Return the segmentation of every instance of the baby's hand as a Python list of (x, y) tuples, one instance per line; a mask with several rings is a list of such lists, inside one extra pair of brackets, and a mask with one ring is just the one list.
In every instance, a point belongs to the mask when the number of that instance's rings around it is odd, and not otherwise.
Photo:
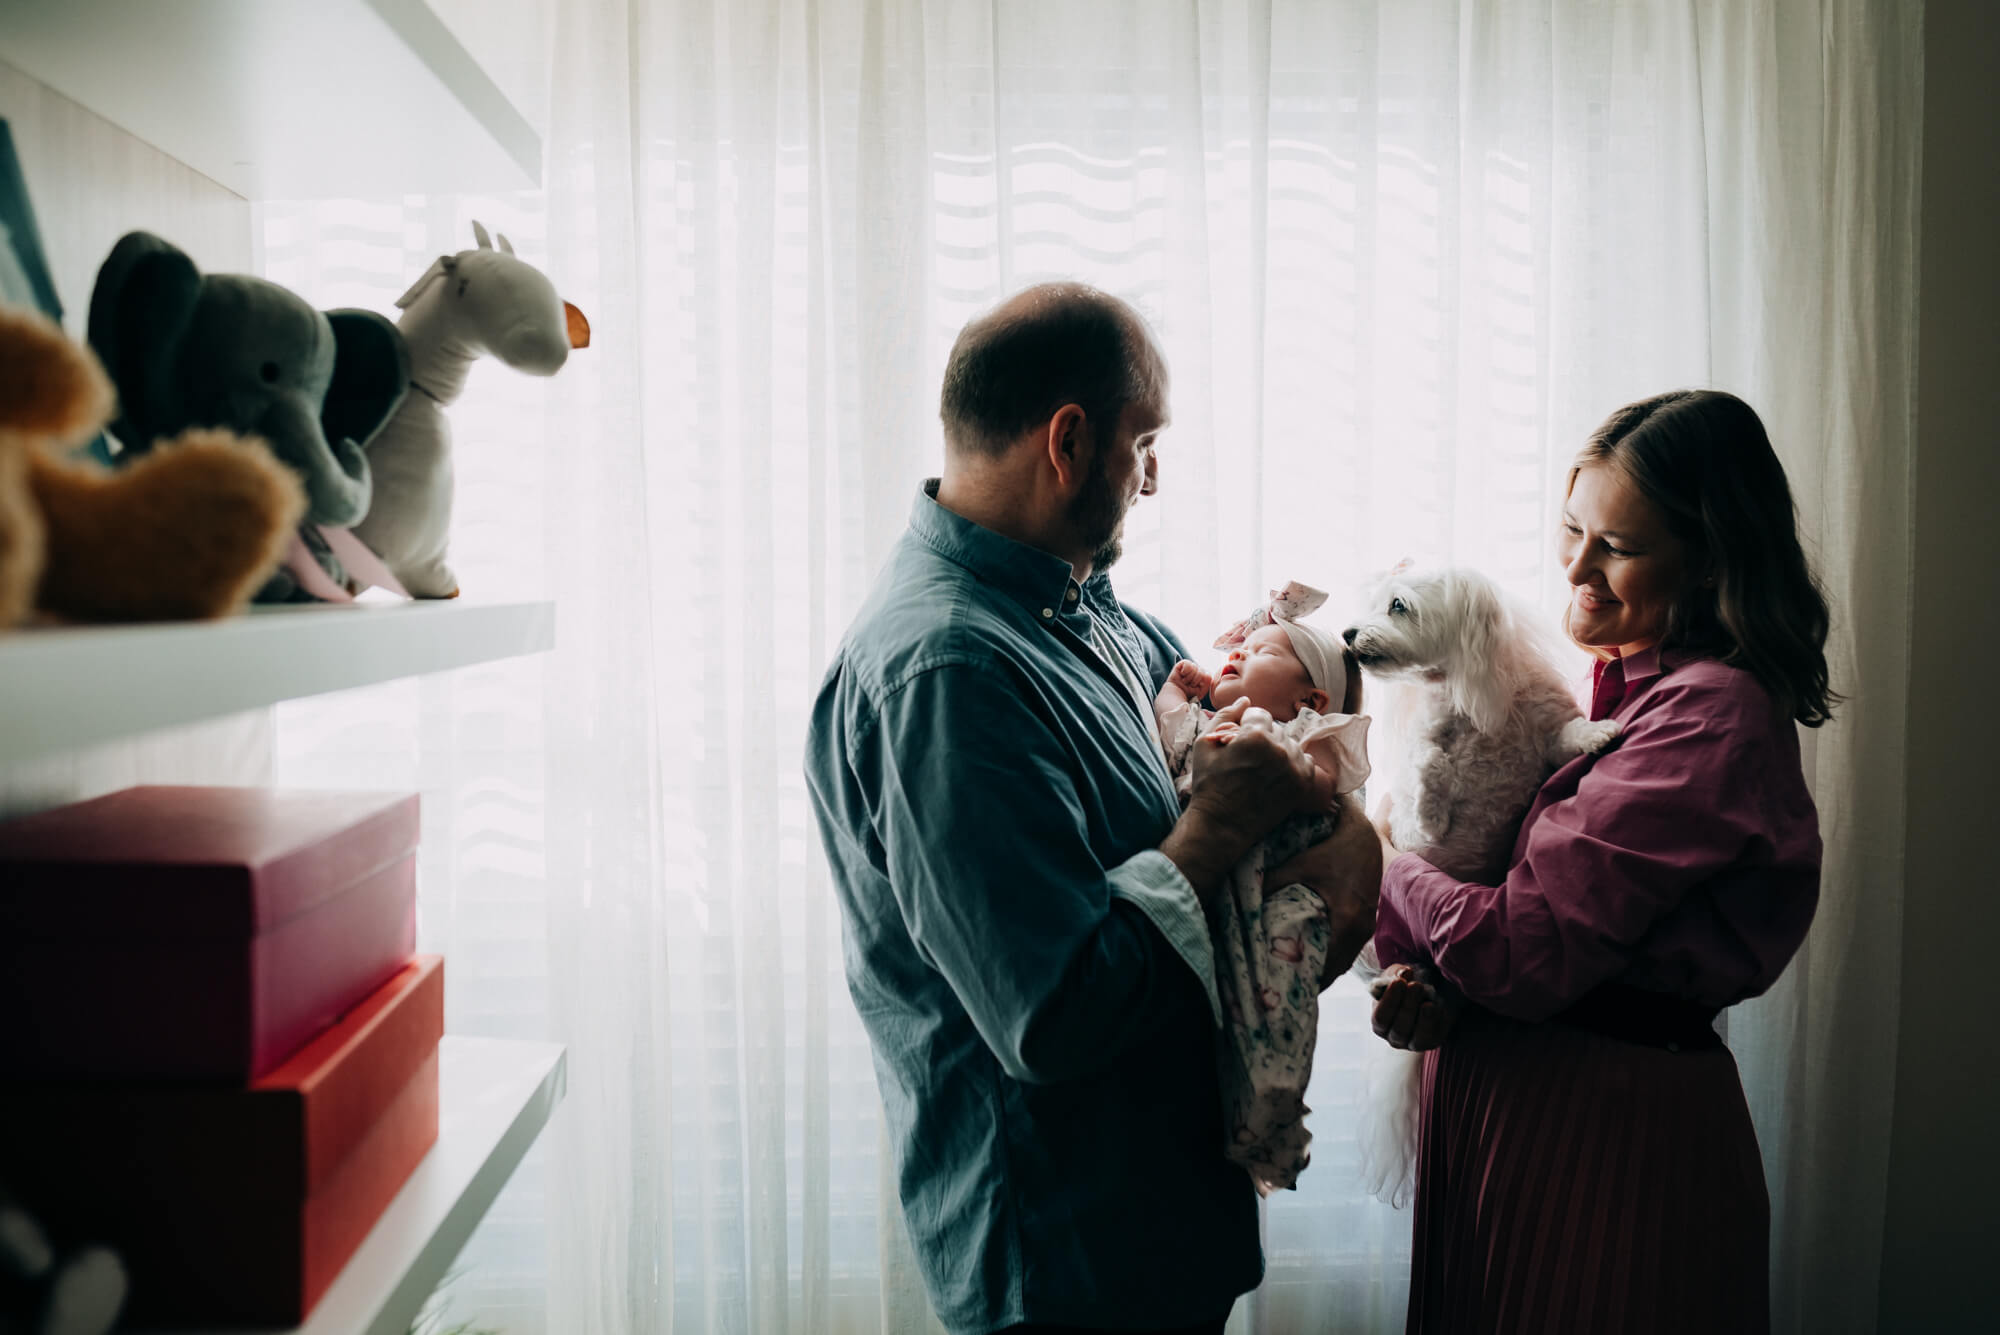
[(1181, 689), (1190, 701), (1199, 701), (1207, 698), (1214, 687), (1214, 678), (1196, 663), (1183, 659), (1176, 663), (1169, 677), (1170, 683)]

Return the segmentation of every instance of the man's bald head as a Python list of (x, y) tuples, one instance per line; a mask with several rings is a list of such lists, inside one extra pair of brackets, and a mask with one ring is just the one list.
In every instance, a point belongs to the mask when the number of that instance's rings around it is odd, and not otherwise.
[(1028, 288), (966, 325), (955, 343), (944, 376), (940, 410), (948, 449), (957, 454), (997, 456), (1068, 403), (1080, 406), (1094, 431), (1112, 430), (1129, 403), (1164, 401), (1167, 371), (1141, 316), (1128, 303), (1081, 283), (1047, 283)]

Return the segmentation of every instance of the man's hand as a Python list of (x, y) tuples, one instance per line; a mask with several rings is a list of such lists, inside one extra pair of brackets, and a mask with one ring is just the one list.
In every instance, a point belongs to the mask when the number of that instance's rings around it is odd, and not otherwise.
[(1242, 854), (1290, 815), (1309, 808), (1317, 795), (1315, 765), (1296, 742), (1279, 734), (1269, 712), (1240, 700), (1218, 713), (1209, 732), (1197, 742), (1191, 758), (1191, 808), (1201, 807), (1221, 825), (1240, 831)]
[(1456, 1009), (1435, 986), (1421, 978), (1410, 966), (1398, 964), (1385, 971), (1370, 990), (1377, 997), (1372, 1019), (1373, 1031), (1393, 1047), (1414, 1051), (1422, 1051), (1438, 1047), (1450, 1031)]
[(1267, 889), (1302, 883), (1319, 895), (1327, 907), (1331, 926), (1327, 959), (1321, 982), (1323, 988), (1347, 970), (1372, 936), (1382, 868), (1380, 841), (1358, 801), (1350, 795), (1340, 799), (1336, 807), (1336, 825), (1333, 835), (1265, 874)]
[(1191, 660), (1183, 659), (1176, 663), (1169, 677), (1169, 682), (1181, 689), (1189, 701), (1199, 701), (1207, 698), (1214, 687), (1214, 677)]
[(1296, 743), (1278, 734), (1269, 713), (1240, 700), (1218, 713), (1213, 728), (1196, 743), (1191, 759), (1191, 794), (1186, 812), (1159, 849), (1177, 865), (1204, 900), (1219, 886), (1231, 866), (1287, 816), (1310, 808), (1316, 797), (1314, 765)]

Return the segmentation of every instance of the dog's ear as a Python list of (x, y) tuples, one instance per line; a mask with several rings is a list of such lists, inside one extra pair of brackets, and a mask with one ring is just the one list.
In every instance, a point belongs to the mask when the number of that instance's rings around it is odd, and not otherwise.
[(1501, 730), (1511, 705), (1509, 676), (1504, 669), (1502, 640), (1505, 611), (1495, 588), (1481, 577), (1453, 574), (1448, 600), (1459, 611), (1453, 665), (1447, 677), (1454, 710), (1467, 717), (1477, 731), (1490, 734)]

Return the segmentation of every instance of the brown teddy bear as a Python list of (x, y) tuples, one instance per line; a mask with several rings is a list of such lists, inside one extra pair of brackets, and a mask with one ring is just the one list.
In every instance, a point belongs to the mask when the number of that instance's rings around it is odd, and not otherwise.
[(189, 430), (115, 472), (67, 459), (64, 452), (93, 436), (112, 415), (113, 391), (95, 357), (37, 311), (0, 306), (0, 629), (28, 620), (121, 621), (214, 618), (240, 610), (274, 568), (305, 506), (298, 479), (256, 443), (222, 430)]

